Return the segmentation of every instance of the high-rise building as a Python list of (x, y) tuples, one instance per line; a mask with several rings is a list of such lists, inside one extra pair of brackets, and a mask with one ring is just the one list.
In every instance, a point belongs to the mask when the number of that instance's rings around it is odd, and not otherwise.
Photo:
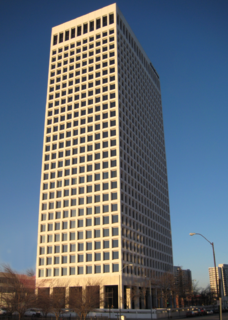
[(166, 159), (160, 85), (159, 76), (116, 4), (113, 4), (52, 28), (45, 117), (40, 197), (37, 260), (37, 284), (45, 284), (44, 280), (58, 279), (58, 287), (67, 283), (68, 287), (81, 285), (88, 279), (101, 279), (105, 292), (112, 292), (112, 306), (118, 307), (118, 296), (124, 296), (131, 289), (129, 285), (147, 277), (157, 277), (166, 271), (172, 270), (173, 262)]
[[(228, 265), (226, 264), (219, 264), (217, 268), (216, 266), (217, 284), (220, 289), (220, 292), (222, 297), (228, 297)], [(216, 287), (215, 268), (213, 267), (209, 267), (209, 273), (210, 285), (211, 291), (216, 293)]]

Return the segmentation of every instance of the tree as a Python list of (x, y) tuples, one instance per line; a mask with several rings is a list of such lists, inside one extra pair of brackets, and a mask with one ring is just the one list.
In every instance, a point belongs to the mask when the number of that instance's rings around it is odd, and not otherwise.
[(8, 312), (12, 313), (16, 311), (19, 315), (19, 320), (23, 317), (24, 314), (27, 309), (33, 306), (36, 300), (35, 295), (35, 278), (30, 276), (30, 271), (29, 275), (25, 275), (17, 273), (8, 265), (2, 265), (3, 273), (5, 280), (5, 292), (2, 293), (1, 306), (2, 307), (6, 308)]
[(103, 299), (100, 291), (100, 287), (101, 283), (99, 281), (95, 282), (92, 282), (88, 281), (84, 287), (80, 286), (70, 287), (68, 301), (69, 308), (75, 312), (76, 312), (80, 319), (85, 319), (88, 313), (91, 312), (100, 307), (100, 305), (103, 301)]
[(157, 290), (157, 294), (158, 304), (160, 307), (160, 300), (162, 299), (164, 308), (165, 307), (167, 307), (167, 304), (168, 306), (170, 296), (174, 294), (173, 293), (175, 289), (175, 281), (173, 273), (169, 272), (165, 272), (159, 277), (152, 277), (150, 280), (152, 287), (156, 288)]
[(63, 311), (64, 307), (65, 309), (66, 297), (65, 292), (66, 290), (65, 285), (67, 288), (68, 282), (67, 284), (66, 282), (64, 287), (60, 286), (60, 284), (58, 280), (44, 280), (40, 282), (39, 283), (38, 292), (36, 306), (37, 304), (37, 307), (41, 308), (44, 315), (47, 316), (48, 313), (54, 313), (56, 318), (56, 320), (58, 320)]

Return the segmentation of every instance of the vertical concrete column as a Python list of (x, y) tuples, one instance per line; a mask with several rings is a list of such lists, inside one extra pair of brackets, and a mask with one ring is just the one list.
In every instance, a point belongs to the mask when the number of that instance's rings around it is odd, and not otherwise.
[(105, 294), (105, 286), (102, 286), (101, 284), (100, 289), (100, 297), (102, 297), (100, 300), (100, 309), (104, 309), (105, 305), (105, 297), (106, 299)]
[(66, 289), (65, 294), (65, 308), (69, 308), (69, 294), (70, 290), (69, 286), (67, 287), (66, 287), (65, 291)]
[(119, 289), (118, 287), (119, 293), (119, 308), (123, 309), (124, 303), (124, 297), (123, 282), (123, 273), (121, 272), (119, 276)]

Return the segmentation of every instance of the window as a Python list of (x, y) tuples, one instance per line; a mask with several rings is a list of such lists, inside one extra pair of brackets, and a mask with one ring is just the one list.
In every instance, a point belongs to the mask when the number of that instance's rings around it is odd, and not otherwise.
[(105, 240), (107, 241), (103, 241), (103, 248), (105, 249), (109, 248), (109, 241)]
[(103, 224), (109, 224), (109, 216), (104, 216), (103, 219)]
[(86, 250), (92, 250), (92, 242), (87, 242), (86, 245)]
[(86, 261), (88, 262), (92, 261), (92, 254), (86, 254)]
[(86, 239), (88, 239), (92, 238), (92, 231), (90, 230), (88, 231), (86, 231)]
[(62, 264), (63, 264), (67, 263), (67, 256), (62, 256)]
[(112, 236), (117, 236), (118, 234), (118, 228), (112, 228)]
[(54, 257), (54, 264), (59, 264), (59, 257)]
[(109, 229), (107, 228), (108, 229), (103, 229), (103, 237), (108, 237), (109, 235)]
[(94, 218), (94, 225), (100, 225), (100, 217), (96, 217), (98, 218)]
[(95, 266), (95, 268), (94, 272), (97, 273), (101, 273), (101, 266)]
[(117, 182), (115, 181), (113, 182), (111, 182), (111, 187), (112, 189), (117, 188)]
[(81, 254), (79, 254), (78, 257), (78, 261), (79, 263), (84, 261), (84, 256)]
[[(75, 240), (75, 232), (71, 232), (70, 234), (70, 238), (71, 242), (73, 240)], [(73, 222), (75, 222), (74, 220)]]
[(118, 247), (118, 240), (112, 240), (112, 248), (114, 248)]
[(99, 250), (101, 247), (101, 242), (99, 241), (95, 241), (95, 250)]
[(109, 266), (110, 265), (103, 265), (103, 271), (104, 273), (108, 273), (110, 271)]
[(84, 267), (78, 267), (78, 274), (83, 274), (84, 273), (83, 268)]
[(114, 260), (115, 259), (119, 259), (119, 252), (117, 251), (113, 251), (112, 254), (112, 259)]
[(83, 220), (78, 220), (78, 227), (83, 227)]
[(94, 230), (94, 238), (96, 238), (100, 237), (100, 230)]
[(109, 173), (107, 172), (103, 172), (103, 179), (108, 179), (109, 175)]
[(103, 255), (103, 260), (109, 260), (109, 252), (104, 252)]
[(60, 246), (55, 246), (55, 253), (60, 253)]
[(118, 215), (112, 215), (112, 223), (117, 223), (118, 221)]
[(70, 267), (70, 275), (75, 275), (75, 267)]
[(86, 219), (86, 226), (92, 226), (92, 219)]
[(86, 274), (91, 274), (92, 272), (92, 266), (86, 266)]
[(113, 264), (112, 267), (112, 271), (115, 272), (119, 272), (119, 264)]
[(96, 29), (98, 29), (102, 26), (101, 25), (100, 19), (97, 19), (96, 22)]
[(101, 259), (101, 254), (99, 253), (95, 253), (94, 259), (96, 260), (94, 261), (100, 261)]
[[(94, 30), (94, 21), (91, 21), (90, 24), (90, 32)], [(92, 41), (92, 40), (91, 39), (91, 41)]]
[(109, 194), (103, 194), (103, 201), (108, 201), (109, 199)]
[(117, 204), (113, 204), (112, 203), (111, 208), (112, 213), (113, 211), (117, 211), (118, 209), (118, 205)]
[[(109, 188), (109, 183), (103, 183), (103, 190), (108, 190)], [(108, 199), (107, 198), (107, 200), (108, 200)]]
[(100, 206), (95, 206), (95, 214), (99, 214), (100, 212)]
[(83, 239), (83, 231), (79, 231), (78, 234), (78, 240)]
[(84, 244), (82, 243), (78, 243), (78, 251), (83, 251), (84, 249)]

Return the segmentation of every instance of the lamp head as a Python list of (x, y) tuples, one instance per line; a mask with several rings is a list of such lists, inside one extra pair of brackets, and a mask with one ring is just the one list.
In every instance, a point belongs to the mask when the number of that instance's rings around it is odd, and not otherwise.
[(195, 233), (189, 233), (190, 237), (191, 236), (195, 235)]

